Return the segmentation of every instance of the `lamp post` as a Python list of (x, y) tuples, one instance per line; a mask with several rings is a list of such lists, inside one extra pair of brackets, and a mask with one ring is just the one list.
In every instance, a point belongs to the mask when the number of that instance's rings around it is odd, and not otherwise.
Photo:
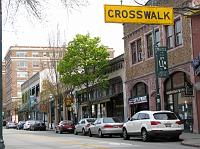
[[(2, 89), (2, 62), (0, 64), (0, 148), (3, 149), (5, 148), (3, 137), (3, 132), (2, 132), (3, 130), (2, 123), (3, 125), (2, 120), (2, 104), (3, 100)], [(2, 61), (2, 1), (0, 1), (0, 22), (1, 26), (0, 37), (0, 51), (1, 49), (0, 53), (0, 57), (1, 61)]]

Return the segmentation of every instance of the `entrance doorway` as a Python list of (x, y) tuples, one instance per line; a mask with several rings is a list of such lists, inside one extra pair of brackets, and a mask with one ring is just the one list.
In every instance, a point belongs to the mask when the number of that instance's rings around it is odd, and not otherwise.
[(165, 109), (168, 110), (173, 111), (184, 123), (184, 131), (187, 132), (192, 132), (193, 121), (192, 106), (192, 97), (186, 95), (186, 87), (189, 83), (190, 87), (192, 84), (190, 81), (189, 76), (187, 75), (183, 72), (177, 72), (173, 74), (165, 81), (164, 85), (165, 89)]

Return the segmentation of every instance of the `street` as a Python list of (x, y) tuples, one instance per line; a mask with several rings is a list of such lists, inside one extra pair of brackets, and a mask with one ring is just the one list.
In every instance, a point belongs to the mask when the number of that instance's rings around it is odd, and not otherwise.
[(181, 145), (181, 140), (177, 142), (172, 142), (161, 140), (155, 140), (151, 142), (142, 142), (141, 139), (137, 138), (132, 138), (129, 140), (124, 140), (121, 138), (117, 136), (112, 138), (108, 137), (103, 138), (93, 137), (84, 136), (80, 135), (68, 134), (57, 134), (53, 131), (29, 131), (10, 129), (5, 129), (4, 128), (3, 133), (6, 149), (61, 149), (78, 149), (76, 148), (83, 149), (113, 149), (117, 148), (122, 149), (134, 149), (132, 148), (139, 149), (167, 149), (171, 148), (176, 149), (190, 149), (194, 148), (195, 149), (194, 147), (189, 147)]

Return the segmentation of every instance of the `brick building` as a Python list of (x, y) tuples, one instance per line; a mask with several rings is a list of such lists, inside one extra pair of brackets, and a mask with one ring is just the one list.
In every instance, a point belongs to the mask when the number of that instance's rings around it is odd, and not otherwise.
[[(194, 56), (199, 54), (200, 50), (200, 44), (198, 40), (200, 36), (199, 31), (200, 22), (199, 20), (200, 16), (198, 15), (187, 17), (176, 13), (174, 19), (174, 26), (154, 25), (155, 40), (152, 36), (153, 25), (125, 24), (123, 25), (124, 33), (125, 64), (126, 72), (126, 101), (129, 106), (127, 113), (128, 113), (127, 117), (132, 115), (136, 112), (142, 110), (156, 110), (156, 106), (157, 102), (156, 97), (156, 88), (155, 65), (153, 45), (153, 41), (155, 41), (155, 46), (166, 46), (168, 50), (168, 62), (169, 74), (168, 78), (159, 78), (159, 86), (161, 110), (170, 110), (175, 112), (180, 118), (184, 120), (184, 128), (186, 132), (193, 132), (198, 133), (200, 130), (199, 119), (200, 121), (200, 108), (199, 104), (200, 93), (194, 87), (195, 84), (198, 77), (194, 77), (194, 71), (191, 64)], [(174, 7), (191, 6), (192, 0), (177, 0), (175, 4), (173, 0), (160, 0), (155, 3), (162, 6), (172, 6)], [(186, 92), (189, 86), (193, 91), (193, 95), (187, 95)], [(151, 2), (149, 0), (148, 6)]]
[(44, 68), (48, 68), (52, 66), (54, 61), (60, 59), (64, 54), (66, 48), (64, 47), (49, 47), (29, 46), (11, 46), (8, 51), (5, 57), (5, 70), (6, 76), (4, 82), (6, 84), (4, 92), (6, 92), (6, 97), (5, 101), (4, 108), (6, 107), (5, 116), (8, 121), (18, 121), (18, 113), (19, 107), (21, 104), (21, 96), (22, 98), (21, 89), (21, 84), (22, 84), (33, 75), (39, 71), (43, 70)]

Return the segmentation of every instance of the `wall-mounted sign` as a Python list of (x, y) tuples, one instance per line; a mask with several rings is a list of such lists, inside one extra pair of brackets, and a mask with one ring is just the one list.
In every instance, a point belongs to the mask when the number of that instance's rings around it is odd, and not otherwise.
[(156, 24), (169, 25), (173, 25), (174, 23), (174, 17), (173, 8), (171, 7), (165, 7), (147, 6), (137, 6), (119, 5), (104, 5), (104, 10), (105, 22), (108, 23), (131, 23), (150, 24)]
[(129, 100), (129, 104), (136, 104), (143, 103), (147, 102), (147, 96), (141, 96), (143, 97), (139, 97), (131, 98)]
[(156, 47), (156, 57), (157, 69), (157, 73), (158, 77), (163, 78), (169, 77), (167, 76), (169, 75), (168, 68), (168, 61), (167, 52), (167, 48), (165, 47)]

